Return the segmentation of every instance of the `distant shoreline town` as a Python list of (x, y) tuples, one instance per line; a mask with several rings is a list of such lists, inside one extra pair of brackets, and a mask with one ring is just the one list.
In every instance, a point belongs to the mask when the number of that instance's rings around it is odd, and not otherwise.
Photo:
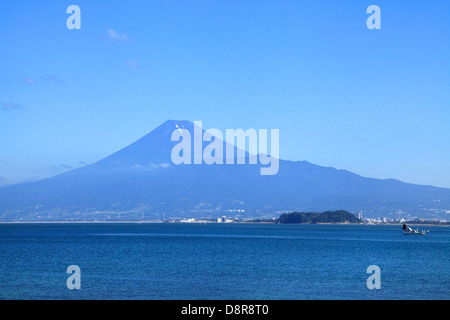
[(398, 219), (386, 218), (363, 218), (361, 212), (358, 217), (348, 211), (340, 210), (336, 211), (326, 211), (321, 213), (315, 212), (293, 212), (281, 214), (279, 218), (260, 219), (258, 218), (231, 218), (224, 216), (216, 218), (182, 218), (160, 219), (134, 219), (130, 220), (124, 219), (110, 219), (106, 220), (96, 219), (68, 220), (24, 220), (0, 221), (0, 223), (187, 223), (208, 224), (213, 223), (217, 224), (236, 223), (255, 223), (278, 224), (334, 224), (345, 225), (349, 224), (356, 225), (396, 225), (406, 223), (410, 223), (424, 225), (450, 225), (450, 221), (442, 221), (419, 219), (412, 220), (399, 217)]

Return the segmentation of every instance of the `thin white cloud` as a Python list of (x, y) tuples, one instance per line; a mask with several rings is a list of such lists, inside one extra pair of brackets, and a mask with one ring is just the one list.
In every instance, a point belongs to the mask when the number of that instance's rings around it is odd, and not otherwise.
[(37, 83), (38, 82), (34, 79), (30, 77), (26, 77), (25, 82), (29, 84), (32, 84), (33, 85)]
[(26, 182), (28, 182), (36, 181), (42, 178), (38, 176), (32, 176), (25, 179)]
[(40, 77), (41, 81), (46, 81), (58, 83), (63, 83), (64, 81), (56, 76), (57, 75), (52, 74), (48, 74), (50, 75), (42, 76)]
[(141, 69), (142, 67), (136, 62), (138, 61), (132, 60), (128, 60), (127, 62), (126, 60), (126, 65), (133, 68), (137, 69)]
[(15, 103), (7, 102), (0, 102), (0, 109), (5, 110), (10, 110), (23, 108), (24, 107), (20, 105)]
[(49, 75), (36, 76), (38, 77), (26, 76), (23, 80), (24, 82), (31, 85), (35, 85), (39, 83), (46, 82), (52, 82), (61, 84), (61, 83), (65, 82), (54, 74), (47, 74)]
[(68, 170), (74, 169), (74, 167), (68, 164), (62, 163), (58, 165), (61, 169)]
[(107, 34), (109, 39), (117, 40), (119, 41), (130, 42), (130, 41), (129, 37), (125, 34), (124, 33), (120, 34), (114, 30), (112, 29), (107, 29)]

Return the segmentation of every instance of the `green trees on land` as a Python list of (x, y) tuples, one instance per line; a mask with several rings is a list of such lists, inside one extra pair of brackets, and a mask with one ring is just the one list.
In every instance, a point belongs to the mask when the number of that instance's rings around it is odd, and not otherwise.
[(361, 222), (356, 216), (349, 212), (344, 210), (339, 210), (335, 211), (326, 211), (321, 213), (313, 212), (294, 212), (281, 215), (275, 223), (343, 223), (347, 222), (352, 223), (357, 223)]

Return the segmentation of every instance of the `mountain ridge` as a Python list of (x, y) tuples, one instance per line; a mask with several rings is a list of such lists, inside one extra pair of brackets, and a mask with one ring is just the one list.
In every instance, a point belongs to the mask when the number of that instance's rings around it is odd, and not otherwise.
[[(260, 176), (260, 164), (220, 164), (204, 165), (188, 164), (174, 165), (170, 160), (170, 152), (177, 141), (171, 141), (170, 137), (173, 131), (182, 127), (189, 131), (193, 130), (194, 123), (187, 121), (168, 120), (141, 138), (116, 152), (92, 164), (42, 180), (0, 187), (0, 220), (35, 220), (108, 219), (120, 212), (122, 217), (136, 220), (144, 218), (151, 219), (183, 217), (214, 217), (226, 215), (254, 218), (278, 216), (281, 212), (308, 211), (346, 210), (356, 212), (363, 211), (365, 216), (397, 216), (398, 211), (425, 218), (445, 218), (450, 206), (450, 189), (404, 183), (396, 179), (384, 179), (368, 178), (346, 170), (316, 165), (304, 160), (279, 160), (279, 172), (272, 176)], [(248, 161), (248, 152), (244, 154)], [(208, 143), (203, 142), (203, 149)]]

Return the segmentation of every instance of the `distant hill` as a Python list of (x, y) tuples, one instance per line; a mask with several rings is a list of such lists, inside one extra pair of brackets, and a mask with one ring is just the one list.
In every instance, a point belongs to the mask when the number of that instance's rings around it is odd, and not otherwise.
[(347, 211), (341, 210), (337, 210), (335, 211), (326, 211), (321, 213), (313, 212), (295, 212), (283, 214), (277, 219), (276, 223), (294, 224), (301, 223), (360, 223), (361, 221), (353, 214)]
[(162, 219), (192, 217), (206, 217), (271, 218), (286, 212), (318, 212), (343, 209), (353, 212), (362, 212), (365, 217), (387, 216), (398, 217), (397, 211), (401, 210), (403, 218), (408, 214), (414, 217), (430, 219), (446, 217), (446, 210), (450, 210), (450, 189), (410, 184), (391, 179), (384, 180), (363, 177), (349, 171), (315, 165), (305, 161), (292, 161), (280, 160), (278, 174), (270, 176), (260, 175), (260, 165), (241, 164), (237, 165), (174, 165), (171, 161), (171, 149), (179, 142), (171, 142), (172, 131), (182, 128), (192, 132), (194, 128), (193, 122), (169, 120), (132, 144), (93, 164), (43, 180), (0, 187), (0, 220), (73, 220)]

